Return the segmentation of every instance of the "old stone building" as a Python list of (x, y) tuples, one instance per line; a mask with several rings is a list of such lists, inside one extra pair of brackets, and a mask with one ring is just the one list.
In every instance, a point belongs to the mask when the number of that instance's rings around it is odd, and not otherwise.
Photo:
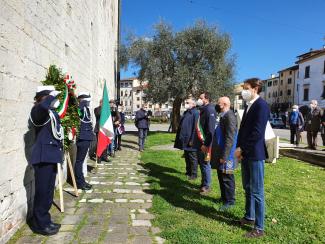
[(28, 166), (26, 158), (28, 157), (27, 148), (31, 143), (29, 138), (28, 123), (29, 114), (33, 104), (33, 98), (37, 87), (45, 77), (48, 67), (53, 63), (66, 72), (72, 75), (77, 85), (77, 91), (89, 91), (93, 96), (93, 106), (97, 105), (102, 93), (103, 84), (106, 79), (109, 90), (109, 97), (116, 97), (116, 88), (118, 73), (118, 66), (117, 53), (119, 37), (119, 0), (99, 0), (95, 1), (79, 0), (43, 0), (39, 1), (31, 0), (0, 0), (0, 122), (0, 132), (1, 136), (0, 149), (0, 243), (6, 241), (26, 219), (27, 207), (31, 205), (33, 197), (33, 172)]

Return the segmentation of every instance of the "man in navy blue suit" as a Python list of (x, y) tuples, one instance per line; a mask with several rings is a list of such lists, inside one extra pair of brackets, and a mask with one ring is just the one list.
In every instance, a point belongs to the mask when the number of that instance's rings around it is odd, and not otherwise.
[(60, 92), (55, 90), (54, 86), (38, 86), (35, 99), (35, 104), (31, 111), (30, 120), (35, 127), (36, 135), (36, 140), (32, 148), (32, 153), (30, 162), (32, 165), (34, 170), (35, 184), (35, 191), (33, 209), (33, 219), (29, 224), (33, 232), (44, 235), (53, 235), (58, 233), (61, 225), (52, 222), (49, 211), (51, 207), (53, 199), (57, 169), (57, 163), (61, 163), (63, 159), (63, 129), (61, 125), (59, 116), (55, 109), (59, 107), (60, 102), (56, 97)]
[(189, 180), (195, 180), (197, 177), (198, 158), (197, 153), (198, 149), (194, 147), (194, 141), (196, 136), (196, 127), (197, 121), (199, 117), (199, 112), (197, 111), (195, 102), (193, 98), (190, 98), (185, 101), (185, 107), (186, 111), (184, 113), (180, 121), (175, 140), (174, 147), (179, 149), (184, 150), (185, 161), (186, 165), (186, 174)]
[(86, 182), (82, 171), (85, 158), (90, 145), (90, 143), (93, 139), (93, 130), (91, 116), (89, 106), (91, 99), (89, 92), (81, 92), (78, 96), (79, 103), (80, 117), (80, 129), (76, 145), (77, 145), (77, 152), (75, 166), (75, 170), (76, 182), (78, 189), (86, 190), (90, 190), (93, 186)]
[(211, 150), (216, 121), (216, 112), (214, 106), (210, 102), (210, 92), (203, 92), (198, 99), (197, 104), (200, 108), (199, 125), (201, 126), (197, 126), (197, 134), (195, 142), (195, 146), (198, 150), (198, 162), (200, 166), (201, 173), (202, 179), (201, 178), (200, 194), (204, 195), (208, 194), (211, 190), (211, 166), (210, 162), (211, 156)]
[(245, 81), (243, 86), (242, 97), (247, 103), (241, 123), (238, 136), (236, 155), (238, 159), (242, 161), (242, 178), (246, 201), (245, 204), (245, 216), (240, 221), (241, 225), (254, 225), (254, 229), (245, 235), (248, 238), (256, 238), (264, 235), (264, 219), (265, 215), (264, 194), (264, 161), (267, 157), (267, 153), (265, 141), (265, 133), (266, 125), (269, 119), (270, 110), (267, 104), (258, 94), (260, 93), (262, 86), (261, 80), (257, 78), (252, 78)]

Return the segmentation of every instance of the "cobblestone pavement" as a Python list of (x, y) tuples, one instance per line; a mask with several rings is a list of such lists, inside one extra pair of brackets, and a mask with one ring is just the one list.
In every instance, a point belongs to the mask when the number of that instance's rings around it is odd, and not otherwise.
[[(149, 187), (149, 183), (146, 182), (147, 172), (140, 164), (140, 155), (137, 150), (136, 137), (127, 135), (123, 137), (125, 143), (123, 144), (122, 151), (117, 152), (115, 157), (109, 163), (99, 164), (97, 169), (93, 169), (91, 173), (88, 174), (87, 181), (93, 185), (93, 189), (85, 192), (81, 192), (79, 198), (77, 198), (67, 192), (73, 190), (66, 188), (64, 193), (65, 207), (65, 213), (60, 213), (57, 208), (52, 207), (51, 211), (53, 220), (62, 224), (60, 231), (57, 235), (48, 237), (33, 234), (26, 225), (21, 228), (10, 242), (13, 243), (108, 243), (112, 244), (117, 243), (137, 243), (141, 244), (154, 243), (161, 243), (165, 240), (156, 235), (161, 231), (157, 227), (153, 227), (151, 221), (154, 217), (149, 211), (152, 205), (152, 195), (143, 191)], [(89, 161), (89, 165), (93, 165), (94, 161)], [(55, 202), (60, 202), (56, 197)]]

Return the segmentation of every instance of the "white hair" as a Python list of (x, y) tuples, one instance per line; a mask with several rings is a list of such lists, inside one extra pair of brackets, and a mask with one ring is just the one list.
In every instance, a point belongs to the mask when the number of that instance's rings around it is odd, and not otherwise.
[(318, 104), (317, 100), (311, 100), (311, 103), (317, 106)]

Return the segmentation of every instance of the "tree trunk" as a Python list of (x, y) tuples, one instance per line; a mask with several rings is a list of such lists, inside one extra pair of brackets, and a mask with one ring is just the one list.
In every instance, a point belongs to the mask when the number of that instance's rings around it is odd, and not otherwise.
[(173, 103), (172, 116), (172, 132), (175, 133), (177, 132), (177, 130), (180, 120), (180, 110), (182, 102), (182, 99), (180, 97), (176, 97)]

